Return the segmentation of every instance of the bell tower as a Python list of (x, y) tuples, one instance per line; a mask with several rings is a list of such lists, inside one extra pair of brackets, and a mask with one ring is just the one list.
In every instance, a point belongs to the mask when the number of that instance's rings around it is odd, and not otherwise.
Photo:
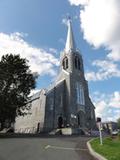
[(61, 66), (61, 70), (63, 70), (69, 73), (79, 74), (80, 75), (84, 78), (84, 73), (83, 62), (82, 57), (79, 51), (76, 47), (76, 46), (74, 38), (72, 26), (71, 20), (69, 17), (68, 22), (68, 30), (66, 42), (64, 51), (61, 54), (61, 59), (60, 57), (61, 64), (60, 62)]
[(74, 38), (71, 20), (69, 17), (68, 22), (68, 28), (67, 37), (66, 41), (65, 48), (61, 54), (60, 61), (60, 73), (58, 76), (57, 81), (56, 79), (57, 84), (61, 82), (61, 81), (65, 81), (65, 100), (63, 104), (64, 113), (63, 116), (66, 122), (67, 123), (63, 126), (68, 125), (74, 128), (74, 127), (79, 128), (79, 127), (84, 128), (92, 127), (92, 124), (94, 127), (95, 121), (95, 117), (94, 108), (95, 108), (90, 99), (89, 94), (88, 88), (88, 84), (85, 78), (84, 73), (83, 61), (82, 56), (80, 52), (76, 47), (75, 41)]

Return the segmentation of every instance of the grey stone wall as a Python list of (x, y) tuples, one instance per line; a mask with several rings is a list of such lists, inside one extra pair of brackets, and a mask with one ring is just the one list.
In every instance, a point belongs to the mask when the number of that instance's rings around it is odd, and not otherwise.
[(25, 112), (29, 113), (23, 117), (24, 116), (20, 116), (16, 118), (15, 127), (15, 132), (18, 133), (36, 133), (38, 129), (38, 122), (39, 124), (39, 128), (40, 126), (39, 130), (41, 130), (42, 132), (44, 122), (45, 108), (46, 98), (45, 94), (45, 90), (42, 90), (36, 94), (32, 97), (30, 102), (28, 103), (31, 105), (31, 109), (28, 111)]
[(46, 94), (46, 102), (45, 115), (44, 130), (45, 131), (52, 131), (50, 130), (54, 129), (58, 127), (58, 120), (59, 116), (62, 116), (64, 120), (65, 114), (65, 83), (64, 79), (63, 81), (58, 84), (56, 84), (50, 91), (49, 89), (47, 93)]

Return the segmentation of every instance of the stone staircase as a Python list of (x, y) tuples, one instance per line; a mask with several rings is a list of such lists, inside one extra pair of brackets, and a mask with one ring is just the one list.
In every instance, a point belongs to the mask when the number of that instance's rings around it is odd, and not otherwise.
[(55, 129), (50, 132), (49, 135), (88, 135), (88, 133), (86, 129), (80, 128), (71, 128), (69, 127), (67, 128)]

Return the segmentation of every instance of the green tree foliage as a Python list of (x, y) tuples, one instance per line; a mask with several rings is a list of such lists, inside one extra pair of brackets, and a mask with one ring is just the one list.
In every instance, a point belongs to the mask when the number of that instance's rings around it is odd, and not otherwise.
[(119, 130), (120, 128), (120, 119), (119, 117), (117, 121), (118, 125)]
[(28, 96), (30, 93), (31, 89), (34, 89), (35, 87), (35, 81), (36, 77), (32, 74), (27, 63), (28, 61), (25, 59), (19, 57), (21, 56), (9, 54), (2, 56), (0, 63), (0, 122), (3, 128), (6, 121), (7, 121), (10, 123), (15, 121), (15, 117), (18, 115), (23, 115), (27, 112), (24, 111), (29, 109), (29, 107), (27, 104), (28, 100), (29, 100)]

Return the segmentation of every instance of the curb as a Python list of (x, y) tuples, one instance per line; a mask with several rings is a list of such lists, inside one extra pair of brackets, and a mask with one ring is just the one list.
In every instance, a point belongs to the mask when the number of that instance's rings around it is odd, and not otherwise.
[(99, 160), (107, 160), (107, 159), (93, 150), (90, 143), (92, 140), (90, 140), (87, 142), (87, 146), (90, 153), (92, 155)]

